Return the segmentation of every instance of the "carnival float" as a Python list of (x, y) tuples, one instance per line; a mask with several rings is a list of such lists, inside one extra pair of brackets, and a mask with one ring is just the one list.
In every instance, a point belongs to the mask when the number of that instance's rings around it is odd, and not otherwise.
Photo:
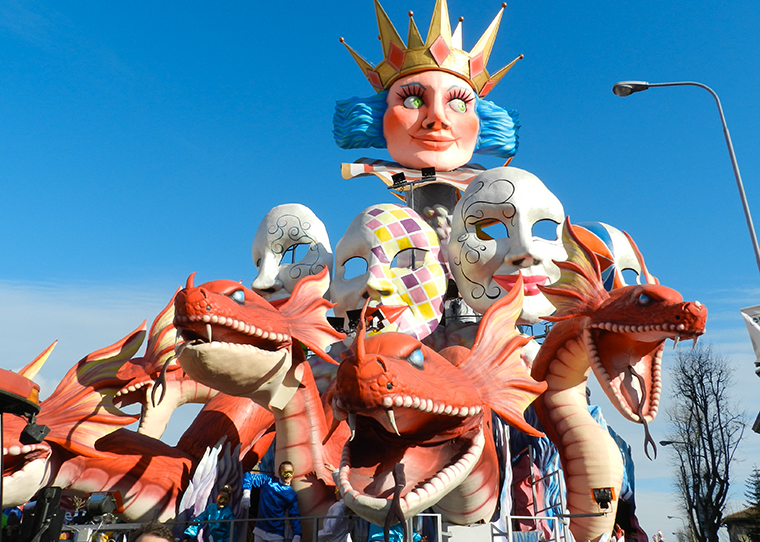
[[(695, 339), (704, 331), (707, 309), (697, 302), (687, 302), (651, 275), (634, 241), (620, 229), (599, 222), (571, 224), (559, 199), (531, 172), (508, 165), (518, 148), (518, 115), (485, 99), (521, 57), (492, 72), (487, 69), (505, 5), (469, 52), (462, 47), (462, 21), (452, 30), (446, 0), (438, 0), (425, 37), (410, 14), (407, 38), (403, 40), (378, 1), (374, 0), (383, 59), (372, 65), (340, 38), (376, 94), (336, 102), (333, 138), (342, 149), (385, 148), (393, 161), (366, 158), (340, 167), (346, 182), (377, 178), (398, 198), (395, 202), (368, 202), (364, 210), (340, 209), (354, 218), (333, 249), (326, 228), (305, 202), (277, 205), (263, 217), (253, 239), (252, 256), (258, 274), (249, 286), (221, 277), (200, 283), (192, 272), (149, 328), (144, 324), (118, 342), (79, 360), (32, 417), (6, 416), (3, 428), (3, 507), (23, 505), (44, 487), (57, 486), (70, 495), (117, 491), (122, 499), (118, 514), (127, 521), (188, 519), (202, 511), (224, 484), (240, 499), (242, 475), (269, 454), (275, 463), (292, 462), (301, 516), (323, 516), (339, 498), (362, 519), (387, 528), (431, 510), (447, 525), (528, 532), (568, 540), (608, 540), (616, 523), (625, 526), (627, 541), (648, 539), (636, 521), (632, 464), (627, 444), (606, 425), (599, 407), (587, 403), (586, 381), (593, 372), (614, 409), (643, 428), (647, 453), (657, 454), (647, 428), (658, 412), (663, 342)], [(188, 402), (204, 405), (175, 447), (159, 441), (173, 411)], [(503, 158), (505, 166), (487, 170), (471, 162), (474, 152)], [(20, 371), (19, 376), (34, 379), (54, 345)], [(556, 224), (556, 237), (535, 237), (532, 226), (546, 219)], [(34, 440), (25, 428), (32, 420), (50, 430)], [(639, 283), (627, 286), (621, 271), (634, 269)], [(531, 327), (548, 322), (546, 336), (531, 337)], [(306, 247), (304, 258), (286, 260), (297, 246)], [(125, 414), (122, 408), (140, 404), (140, 415)], [(363, 270), (352, 276), (347, 269), (359, 261)], [(506, 234), (494, 237), (494, 224)]]

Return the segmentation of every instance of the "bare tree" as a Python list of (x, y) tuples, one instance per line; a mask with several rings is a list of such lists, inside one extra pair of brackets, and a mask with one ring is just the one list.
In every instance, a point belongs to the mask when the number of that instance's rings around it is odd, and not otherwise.
[(733, 371), (727, 359), (713, 353), (710, 346), (691, 350), (682, 350), (677, 353), (675, 364), (670, 372), (674, 397), (667, 414), (672, 430), (664, 444), (671, 444), (676, 452), (676, 487), (680, 494), (683, 510), (687, 516), (690, 530), (695, 541), (702, 542), (717, 542), (729, 489), (730, 469), (744, 430), (744, 415), (730, 399), (729, 390), (732, 383)]

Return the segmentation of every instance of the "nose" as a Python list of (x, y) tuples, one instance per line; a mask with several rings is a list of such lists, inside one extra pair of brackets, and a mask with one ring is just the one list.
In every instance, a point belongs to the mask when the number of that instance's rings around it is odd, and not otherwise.
[(532, 237), (523, 236), (518, 234), (517, 236), (508, 238), (509, 245), (509, 249), (503, 261), (508, 265), (520, 268), (528, 268), (541, 263), (541, 259), (535, 254)]
[(369, 297), (376, 301), (380, 301), (383, 297), (387, 297), (395, 294), (398, 291), (391, 281), (385, 279), (372, 277), (367, 283), (365, 292), (363, 296), (365, 299)]
[(450, 125), (446, 116), (446, 105), (443, 100), (435, 99), (427, 109), (427, 114), (423, 122), (423, 126), (427, 129), (432, 130), (445, 130), (449, 129)]
[(284, 286), (278, 278), (277, 273), (279, 265), (279, 260), (272, 254), (264, 254), (258, 271), (258, 275), (252, 284), (252, 289), (261, 292), (273, 292), (278, 290)]

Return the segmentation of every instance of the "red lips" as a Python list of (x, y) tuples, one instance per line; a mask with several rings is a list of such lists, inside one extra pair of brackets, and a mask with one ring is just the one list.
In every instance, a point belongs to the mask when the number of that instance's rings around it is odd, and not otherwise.
[[(548, 281), (548, 277), (541, 275), (533, 275), (529, 276), (523, 276), (523, 288), (525, 296), (530, 296), (537, 295), (541, 293), (537, 286), (546, 284)], [(509, 291), (513, 288), (519, 275), (520, 274), (504, 275), (494, 275), (493, 278), (495, 282), (504, 288)]]

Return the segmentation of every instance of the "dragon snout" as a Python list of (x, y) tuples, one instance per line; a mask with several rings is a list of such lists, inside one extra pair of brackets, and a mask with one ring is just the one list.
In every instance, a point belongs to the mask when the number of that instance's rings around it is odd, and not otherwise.
[(697, 300), (693, 302), (688, 302), (683, 305), (683, 311), (686, 315), (688, 320), (693, 322), (701, 331), (704, 327), (707, 317), (707, 308)]

